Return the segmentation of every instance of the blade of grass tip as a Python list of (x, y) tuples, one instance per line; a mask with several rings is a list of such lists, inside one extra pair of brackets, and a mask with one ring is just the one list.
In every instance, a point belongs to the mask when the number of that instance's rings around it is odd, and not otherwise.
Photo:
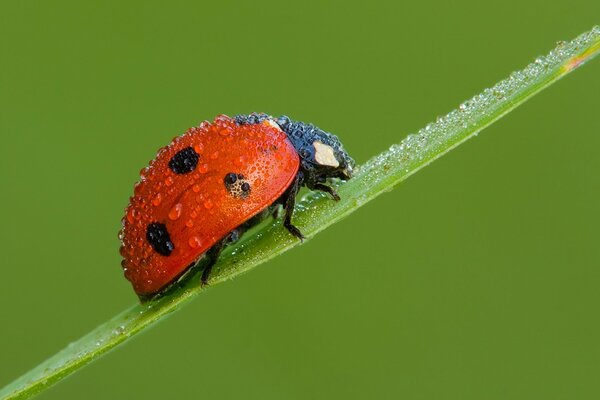
[[(338, 202), (329, 201), (319, 194), (310, 194), (299, 203), (295, 215), (295, 222), (309, 238), (349, 214), (362, 205), (383, 193), (392, 189), (395, 185), (488, 126), (537, 93), (583, 64), (600, 52), (600, 27), (594, 27), (591, 31), (583, 34), (571, 42), (562, 42), (545, 57), (540, 57), (524, 69), (513, 73), (505, 80), (460, 105), (460, 107), (422, 129), (360, 167), (357, 171), (354, 178), (337, 188), (342, 200)], [(1, 390), (0, 399), (11, 399), (31, 397), (63, 379), (129, 338), (180, 307), (202, 291), (198, 279), (194, 278), (177, 290), (162, 298), (149, 303), (135, 305), (71, 344), (61, 351)], [(228, 249), (215, 267), (211, 282), (211, 286), (240, 274), (297, 245), (297, 241), (282, 228), (280, 223), (275, 223), (258, 232), (239, 245)]]

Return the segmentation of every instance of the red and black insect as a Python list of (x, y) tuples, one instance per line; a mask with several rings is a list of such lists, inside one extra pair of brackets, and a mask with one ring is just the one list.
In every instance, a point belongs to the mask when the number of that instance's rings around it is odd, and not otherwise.
[(218, 116), (213, 123), (205, 122), (174, 139), (168, 146), (164, 147), (142, 172), (122, 221), (122, 228), (119, 236), (122, 242), (121, 250), (123, 271), (141, 300), (146, 300), (164, 292), (203, 258), (202, 284), (206, 284), (213, 266), (225, 246), (238, 240), (244, 231), (282, 206), (284, 210), (283, 223), (289, 232), (301, 240), (304, 235), (291, 223), (296, 196), (301, 186), (328, 193), (337, 201), (340, 197), (327, 183), (332, 177), (346, 180), (351, 177), (354, 162), (345, 151), (337, 137), (312, 125), (294, 121), (285, 116), (274, 118), (265, 114), (249, 114), (234, 117)]

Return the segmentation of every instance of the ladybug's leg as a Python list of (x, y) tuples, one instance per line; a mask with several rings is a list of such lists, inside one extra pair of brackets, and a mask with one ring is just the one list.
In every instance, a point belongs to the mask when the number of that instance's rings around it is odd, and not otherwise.
[(333, 200), (338, 201), (340, 200), (340, 198), (336, 191), (331, 187), (321, 183), (317, 183), (310, 187), (311, 190), (316, 190), (328, 193), (332, 196)]
[(278, 219), (281, 208), (281, 205), (277, 203), (273, 206), (272, 211), (272, 216), (274, 220)]
[(212, 268), (217, 261), (223, 249), (228, 245), (236, 242), (240, 238), (242, 234), (245, 230), (243, 226), (240, 226), (232, 231), (222, 239), (216, 243), (207, 251), (206, 256), (208, 260), (205, 266), (201, 278), (201, 285), (204, 286), (208, 284), (208, 279), (212, 270)]
[(282, 197), (282, 201), (284, 205), (284, 220), (283, 224), (286, 229), (293, 235), (302, 241), (305, 237), (298, 228), (294, 226), (291, 222), (292, 215), (294, 210), (296, 196), (300, 188), (300, 184), (302, 177), (299, 173), (294, 181), (283, 195)]

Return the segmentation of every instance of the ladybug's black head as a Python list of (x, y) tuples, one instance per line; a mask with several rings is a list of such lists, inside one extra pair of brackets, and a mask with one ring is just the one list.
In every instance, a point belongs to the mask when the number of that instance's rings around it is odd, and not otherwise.
[(294, 121), (285, 116), (272, 120), (277, 123), (286, 134), (294, 146), (300, 157), (301, 169), (304, 175), (304, 182), (309, 188), (315, 184), (324, 182), (329, 178), (338, 178), (343, 180), (347, 180), (351, 178), (353, 168), (355, 164), (353, 159), (347, 154), (338, 138), (334, 135), (324, 131), (313, 125), (300, 122)]

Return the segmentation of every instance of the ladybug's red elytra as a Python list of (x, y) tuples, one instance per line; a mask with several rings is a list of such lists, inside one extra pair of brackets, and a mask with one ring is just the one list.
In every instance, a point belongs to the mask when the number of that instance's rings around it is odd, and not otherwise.
[(337, 137), (312, 125), (294, 121), (285, 116), (275, 118), (265, 114), (252, 114), (233, 117), (217, 116), (213, 123), (205, 122), (176, 138), (160, 151), (143, 171), (125, 212), (119, 237), (122, 243), (120, 250), (125, 277), (131, 282), (137, 295), (144, 301), (164, 293), (193, 266), (203, 264), (202, 283), (207, 284), (212, 267), (225, 246), (238, 240), (244, 231), (269, 215), (276, 215), (280, 204), (284, 210), (283, 224), (291, 234), (300, 239), (305, 236), (291, 222), (296, 196), (301, 186), (328, 193), (337, 201), (340, 197), (327, 183), (330, 178), (351, 179), (354, 162), (345, 151)]

